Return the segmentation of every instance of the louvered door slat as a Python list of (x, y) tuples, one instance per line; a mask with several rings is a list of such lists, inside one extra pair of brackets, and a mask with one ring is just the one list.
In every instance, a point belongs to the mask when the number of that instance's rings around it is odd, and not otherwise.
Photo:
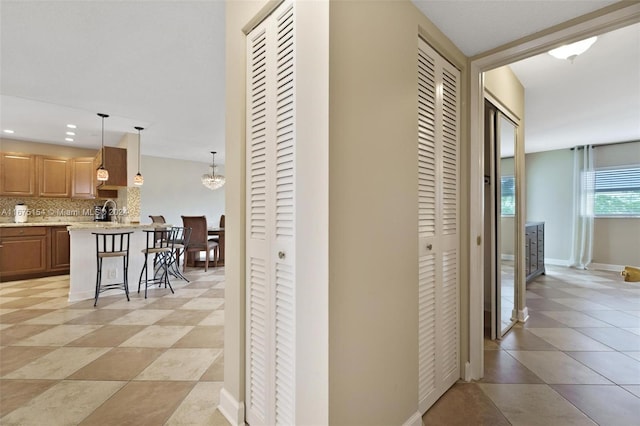
[(420, 40), (417, 59), (418, 82), (418, 243), (418, 310), (419, 324), (418, 331), (419, 365), (418, 394), (420, 411), (424, 413), (459, 377), (459, 350), (458, 267), (458, 219), (459, 165), (458, 154), (459, 126), (458, 83), (459, 73), (429, 46)]
[(249, 34), (247, 82), (248, 93), (247, 108), (247, 252), (259, 257), (247, 271), (248, 288), (247, 391), (247, 420), (251, 425), (295, 425), (295, 246), (295, 209), (296, 175), (295, 160), (296, 148), (295, 112), (296, 104), (295, 81), (295, 13), (293, 0), (286, 0)]

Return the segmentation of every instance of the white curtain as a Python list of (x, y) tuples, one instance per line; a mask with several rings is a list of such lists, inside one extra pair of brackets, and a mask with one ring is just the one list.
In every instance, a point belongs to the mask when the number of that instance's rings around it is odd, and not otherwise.
[(573, 178), (573, 217), (572, 248), (570, 262), (570, 266), (580, 269), (586, 269), (592, 260), (594, 212), (595, 178), (594, 163), (594, 152), (593, 145), (574, 147)]

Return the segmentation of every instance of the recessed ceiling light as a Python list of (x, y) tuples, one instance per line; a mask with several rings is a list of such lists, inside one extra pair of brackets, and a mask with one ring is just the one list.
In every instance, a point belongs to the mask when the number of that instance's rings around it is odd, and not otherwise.
[(4, 129), (3, 132), (6, 133), (11, 134), (15, 133), (14, 130), (6, 129)]
[(68, 138), (70, 137), (66, 138), (65, 137), (65, 141), (72, 142), (75, 140), (72, 138)]
[(75, 132), (74, 132), (69, 131), (65, 133), (70, 136), (75, 136)]
[(67, 128), (76, 129), (77, 127), (76, 125), (72, 124), (67, 124)]

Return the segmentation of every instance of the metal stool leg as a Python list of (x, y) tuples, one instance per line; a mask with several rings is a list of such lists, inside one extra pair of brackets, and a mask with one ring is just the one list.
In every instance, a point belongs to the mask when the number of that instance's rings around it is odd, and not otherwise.
[(97, 262), (97, 266), (96, 285), (95, 294), (94, 307), (96, 307), (99, 295), (101, 283), (102, 262), (102, 258), (98, 257)]

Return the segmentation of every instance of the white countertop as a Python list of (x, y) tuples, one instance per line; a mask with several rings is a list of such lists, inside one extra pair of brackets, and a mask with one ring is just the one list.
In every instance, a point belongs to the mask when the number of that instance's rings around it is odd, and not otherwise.
[[(50, 226), (68, 226), (74, 223), (74, 222), (66, 221), (57, 221), (55, 222), (28, 222), (24, 223), (4, 222), (0, 223), (0, 228), (7, 227), (27, 227)], [(81, 222), (75, 222), (76, 224)], [(94, 221), (90, 223), (95, 223)], [(90, 222), (85, 222), (88, 223)]]
[(57, 222), (37, 222), (15, 223), (10, 222), (6, 223), (0, 223), (0, 228), (5, 227), (39, 227), (62, 226), (66, 226), (68, 230), (83, 230), (106, 229), (146, 229), (158, 227), (167, 227), (172, 225), (164, 224), (142, 223), (128, 223), (106, 222), (79, 222), (59, 221)]

